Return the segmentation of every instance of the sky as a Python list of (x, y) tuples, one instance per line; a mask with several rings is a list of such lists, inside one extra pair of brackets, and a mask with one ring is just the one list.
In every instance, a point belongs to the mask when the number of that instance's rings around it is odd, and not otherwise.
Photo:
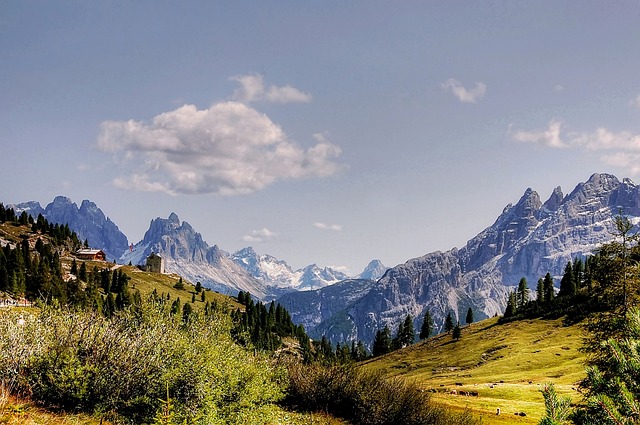
[(313, 263), (357, 274), (374, 258), (391, 267), (430, 252), (459, 247), (494, 222), (507, 204), (516, 203), (528, 187), (537, 191), (544, 202), (558, 185), (566, 193), (598, 171), (640, 182), (640, 4), (636, 1), (348, 1), (57, 1), (3, 0), (0, 4), (0, 202), (13, 203), (35, 200), (45, 206), (57, 195), (68, 196), (79, 205), (84, 198), (95, 202), (133, 243), (140, 242), (152, 219), (175, 213), (201, 233), (204, 240), (230, 253), (250, 245), (259, 253), (273, 255), (297, 269)]

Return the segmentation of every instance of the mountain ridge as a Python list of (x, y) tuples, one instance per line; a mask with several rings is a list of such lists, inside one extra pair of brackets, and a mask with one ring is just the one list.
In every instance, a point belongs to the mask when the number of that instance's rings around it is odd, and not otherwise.
[[(621, 211), (630, 216), (634, 223), (640, 222), (640, 188), (628, 179), (619, 180), (613, 175), (595, 173), (585, 182), (579, 184), (565, 197), (560, 188), (555, 188), (548, 200), (542, 203), (537, 192), (529, 187), (515, 204), (508, 204), (493, 224), (468, 241), (463, 247), (429, 253), (409, 260), (388, 270), (367, 293), (338, 314), (343, 320), (329, 318), (316, 325), (315, 333), (325, 335), (334, 342), (346, 342), (356, 339), (371, 343), (376, 331), (388, 325), (393, 333), (408, 313), (414, 318), (414, 329), (419, 329), (425, 312), (429, 310), (437, 329), (441, 329), (446, 315), (451, 312), (456, 320), (462, 322), (468, 308), (472, 307), (476, 320), (503, 313), (509, 292), (514, 289), (521, 277), (525, 277), (532, 289), (539, 278), (550, 272), (558, 279), (568, 261), (591, 254), (600, 244), (613, 240), (614, 216)], [(345, 329), (352, 329), (351, 333), (345, 333)]]

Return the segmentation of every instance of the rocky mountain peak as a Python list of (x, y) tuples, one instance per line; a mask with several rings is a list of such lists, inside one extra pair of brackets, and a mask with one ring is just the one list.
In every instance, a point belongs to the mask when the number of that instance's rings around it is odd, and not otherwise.
[(362, 273), (357, 276), (358, 279), (362, 279), (377, 280), (381, 278), (387, 270), (388, 268), (382, 264), (381, 260), (374, 259), (366, 266)]
[(562, 202), (564, 196), (562, 190), (560, 186), (557, 186), (553, 191), (549, 198), (543, 205), (543, 209), (550, 212), (556, 211)]

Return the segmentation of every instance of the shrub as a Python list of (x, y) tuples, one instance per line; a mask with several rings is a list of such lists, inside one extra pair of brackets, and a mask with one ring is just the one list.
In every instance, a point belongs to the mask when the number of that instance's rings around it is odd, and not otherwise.
[(230, 321), (226, 315), (205, 318), (193, 313), (185, 323), (180, 316), (171, 316), (164, 305), (145, 303), (140, 310), (119, 312), (110, 319), (84, 310), (75, 312), (46, 307), (38, 314), (29, 314), (23, 326), (16, 325), (16, 314), (0, 315), (0, 331), (5, 337), (0, 342), (0, 378), (11, 385), (11, 392), (30, 395), (34, 401), (46, 406), (70, 410), (121, 416), (135, 423), (150, 422), (163, 407), (161, 400), (166, 400), (168, 387), (176, 423), (183, 422), (209, 424), (260, 423), (260, 419), (273, 414), (275, 402), (282, 398), (283, 372), (261, 357), (252, 355), (234, 343), (229, 335)]
[(285, 404), (299, 409), (303, 408), (312, 411), (322, 411), (345, 419), (356, 425), (388, 425), (395, 424), (418, 425), (452, 425), (475, 424), (480, 423), (468, 413), (451, 413), (431, 403), (429, 396), (414, 385), (408, 384), (398, 379), (385, 379), (381, 373), (368, 371), (347, 365), (329, 367), (318, 365), (305, 366), (298, 363), (292, 363), (288, 365), (289, 375), (289, 386)]

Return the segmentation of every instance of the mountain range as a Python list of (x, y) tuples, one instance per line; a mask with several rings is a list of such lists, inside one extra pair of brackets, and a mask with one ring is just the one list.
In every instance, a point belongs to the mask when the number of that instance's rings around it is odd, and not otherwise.
[[(348, 279), (347, 275), (328, 267), (320, 268), (315, 263), (295, 271), (284, 261), (268, 255), (259, 255), (250, 246), (231, 254), (221, 249), (217, 245), (209, 246), (187, 221), (181, 222), (174, 212), (167, 219), (159, 218), (153, 219), (142, 240), (135, 244), (129, 245), (127, 238), (109, 218), (92, 201), (84, 200), (79, 207), (68, 197), (58, 196), (44, 208), (36, 201), (8, 205), (18, 213), (24, 211), (36, 218), (40, 214), (53, 223), (65, 223), (93, 248), (101, 249), (107, 254), (107, 258), (122, 263), (143, 264), (152, 252), (163, 256), (167, 273), (176, 273), (193, 282), (198, 282), (219, 292), (236, 295), (239, 291), (248, 291), (258, 299), (269, 300), (291, 291), (318, 289)], [(373, 260), (360, 275), (378, 279), (387, 269), (377, 260)]]
[[(515, 288), (523, 276), (534, 289), (538, 279), (549, 272), (559, 281), (567, 262), (592, 254), (601, 244), (613, 240), (615, 232), (615, 217), (621, 213), (629, 217), (634, 225), (640, 221), (640, 187), (627, 179), (620, 181), (610, 174), (593, 174), (588, 181), (579, 184), (566, 197), (558, 186), (544, 203), (533, 189), (527, 189), (515, 205), (509, 204), (492, 225), (467, 242), (466, 246), (443, 252), (437, 251), (412, 259), (387, 271), (384, 276), (347, 306), (327, 317), (325, 310), (321, 305), (313, 318), (300, 306), (298, 299), (307, 295), (293, 294), (281, 300), (284, 306), (294, 315), (302, 313), (308, 323), (318, 323), (309, 330), (311, 335), (325, 335), (334, 342), (343, 342), (357, 339), (371, 343), (377, 330), (387, 326), (394, 332), (401, 321), (409, 314), (414, 318), (414, 328), (419, 329), (427, 309), (433, 318), (437, 329), (441, 330), (447, 313), (451, 313), (459, 322), (463, 322), (468, 308), (472, 308), (476, 320), (504, 312), (509, 292)], [(318, 299), (327, 297), (326, 288), (318, 291)]]
[(285, 261), (256, 252), (249, 246), (230, 255), (215, 245), (209, 246), (187, 222), (181, 222), (176, 214), (152, 220), (143, 240), (129, 247), (127, 239), (93, 202), (84, 200), (79, 208), (70, 199), (59, 196), (44, 209), (36, 201), (13, 205), (17, 212), (26, 211), (32, 215), (42, 214), (51, 222), (66, 223), (93, 247), (103, 249), (109, 258), (140, 265), (152, 251), (164, 257), (166, 270), (222, 292), (234, 294), (241, 289), (262, 300), (278, 299), (290, 312), (294, 321), (304, 324), (312, 336), (326, 335), (334, 342), (346, 342), (356, 339), (370, 343), (376, 331), (388, 325), (393, 332), (408, 313), (413, 317), (417, 330), (427, 309), (440, 330), (448, 312), (460, 321), (471, 307), (477, 319), (503, 313), (509, 293), (523, 276), (533, 288), (537, 279), (549, 272), (558, 279), (568, 261), (591, 254), (600, 244), (613, 240), (614, 217), (621, 212), (637, 224), (640, 216), (640, 187), (627, 179), (621, 181), (611, 174), (593, 174), (587, 181), (579, 184), (566, 196), (558, 186), (543, 203), (535, 190), (527, 189), (517, 203), (507, 205), (493, 224), (468, 241), (464, 247), (428, 253), (387, 270), (378, 260), (372, 261), (362, 273), (352, 278), (330, 268), (321, 268), (314, 264), (295, 271)]

